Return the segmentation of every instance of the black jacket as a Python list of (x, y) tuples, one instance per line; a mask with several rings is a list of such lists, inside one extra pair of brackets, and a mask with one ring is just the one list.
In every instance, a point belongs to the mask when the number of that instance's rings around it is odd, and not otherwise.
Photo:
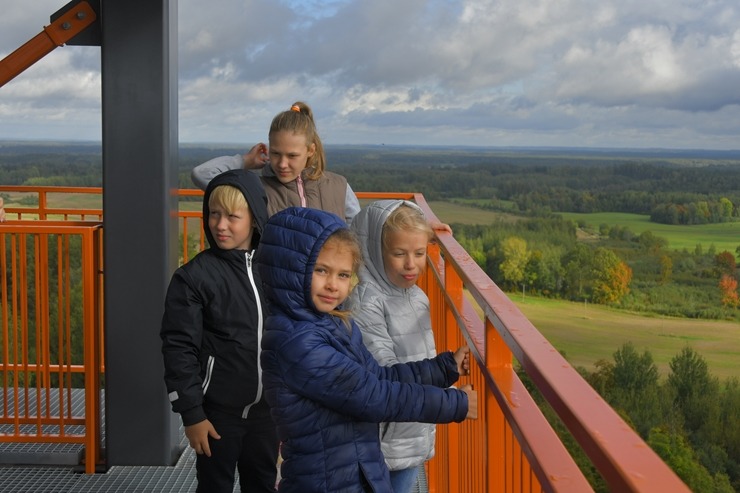
[(176, 270), (168, 288), (160, 333), (165, 370), (165, 382), (173, 411), (181, 414), (184, 425), (191, 425), (206, 419), (206, 409), (216, 409), (246, 418), (252, 406), (262, 399), (261, 369), (259, 365), (263, 318), (265, 310), (260, 278), (257, 270), (252, 264), (253, 250), (223, 250), (217, 247), (208, 227), (208, 200), (215, 187), (226, 184), (238, 187), (246, 198), (255, 226), (251, 247), (256, 250), (267, 216), (266, 197), (259, 178), (253, 174), (242, 170), (232, 170), (219, 175), (210, 182), (203, 201), (203, 225), (210, 247)]

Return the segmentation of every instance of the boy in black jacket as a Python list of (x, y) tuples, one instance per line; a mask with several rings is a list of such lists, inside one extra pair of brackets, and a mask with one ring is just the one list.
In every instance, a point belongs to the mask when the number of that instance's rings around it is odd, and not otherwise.
[(167, 292), (161, 330), (166, 386), (173, 410), (181, 415), (189, 443), (197, 454), (196, 465), (199, 492), (232, 492), (236, 466), (239, 471), (241, 492), (274, 492), (277, 473), (278, 438), (263, 395), (260, 359), (264, 302), (260, 280), (252, 258), (267, 219), (266, 196), (258, 177), (245, 170), (233, 170), (221, 174), (210, 182), (203, 199), (203, 220), (205, 233), (210, 246), (174, 273)]

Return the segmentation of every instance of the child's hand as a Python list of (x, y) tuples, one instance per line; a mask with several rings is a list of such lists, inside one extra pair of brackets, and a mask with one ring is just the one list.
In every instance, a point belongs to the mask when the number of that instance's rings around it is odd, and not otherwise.
[(221, 438), (209, 420), (206, 419), (198, 423), (189, 426), (185, 426), (185, 434), (189, 441), (190, 446), (192, 447), (197, 454), (204, 454), (210, 458), (211, 454), (208, 438), (210, 436), (215, 439), (219, 439)]
[(469, 384), (461, 387), (460, 389), (466, 393), (468, 397), (468, 411), (466, 415), (466, 419), (477, 419), (478, 413), (478, 399), (477, 392), (473, 390), (473, 386)]
[(434, 221), (435, 222), (430, 222), (430, 226), (431, 226), (433, 230), (438, 231), (446, 232), (452, 234), (453, 232), (451, 228), (448, 224)]
[(4, 200), (1, 196), (0, 199), (0, 223), (3, 222), (5, 222), (6, 218), (6, 216), (4, 208)]
[(458, 371), (460, 376), (468, 375), (470, 366), (469, 361), (469, 354), (470, 350), (468, 346), (466, 345), (461, 347), (454, 353), (454, 357), (457, 363)]
[(268, 148), (264, 143), (258, 143), (251, 148), (249, 152), (243, 155), (244, 169), (250, 170), (251, 169), (260, 169), (269, 163)]

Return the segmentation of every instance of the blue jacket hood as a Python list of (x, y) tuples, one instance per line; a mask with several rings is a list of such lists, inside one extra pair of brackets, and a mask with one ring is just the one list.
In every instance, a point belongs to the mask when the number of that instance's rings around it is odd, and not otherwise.
[(330, 235), (340, 229), (347, 228), (346, 222), (334, 214), (316, 209), (295, 207), (282, 210), (270, 217), (264, 229), (256, 257), (268, 302), (277, 307), (288, 316), (297, 320), (312, 320), (325, 315), (316, 312), (310, 293), (313, 271), (319, 252)]

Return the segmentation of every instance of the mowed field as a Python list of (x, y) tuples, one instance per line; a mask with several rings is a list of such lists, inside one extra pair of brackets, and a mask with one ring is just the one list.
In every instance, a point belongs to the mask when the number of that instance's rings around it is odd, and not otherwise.
[(730, 322), (643, 316), (596, 305), (528, 297), (523, 298), (511, 292), (510, 297), (522, 312), (556, 349), (563, 351), (573, 366), (581, 366), (593, 371), (595, 362), (602, 358), (613, 362), (614, 352), (627, 342), (632, 342), (639, 353), (649, 350), (663, 378), (669, 373), (669, 361), (688, 345), (699, 353), (706, 361), (710, 372), (722, 380), (728, 377), (740, 377), (740, 325), (736, 322)]
[(563, 217), (577, 222), (582, 221), (598, 232), (599, 225), (604, 224), (629, 228), (634, 234), (640, 234), (645, 231), (650, 231), (657, 236), (665, 238), (668, 242), (668, 248), (675, 250), (686, 249), (693, 252), (697, 245), (702, 245), (704, 253), (713, 243), (717, 252), (726, 251), (734, 253), (736, 248), (740, 245), (740, 221), (716, 224), (696, 225), (667, 225), (650, 222), (648, 215), (621, 213), (594, 213), (590, 214), (570, 213), (560, 213)]

